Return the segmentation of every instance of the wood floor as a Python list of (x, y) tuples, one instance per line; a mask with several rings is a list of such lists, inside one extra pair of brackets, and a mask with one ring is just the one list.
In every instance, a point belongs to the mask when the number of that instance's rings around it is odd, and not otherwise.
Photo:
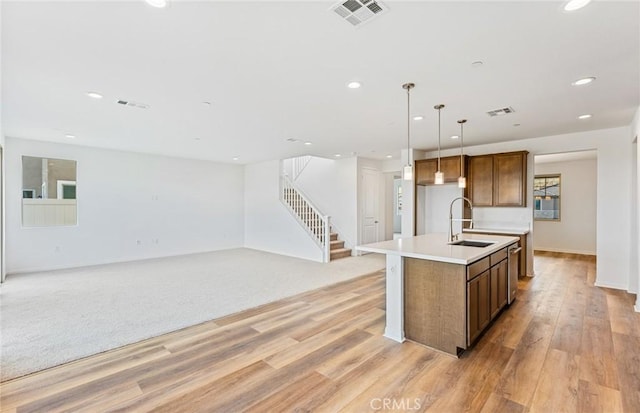
[(640, 412), (640, 314), (633, 312), (633, 296), (620, 291), (593, 287), (595, 264), (590, 258), (555, 254), (536, 255), (536, 277), (519, 281), (519, 297), (472, 349), (458, 360), (410, 342), (399, 344), (382, 337), (384, 322), (384, 274), (378, 273), (246, 311), (1, 384), (0, 405), (2, 412), (47, 412), (70, 411), (101, 412), (333, 412), (402, 411), (461, 412)]

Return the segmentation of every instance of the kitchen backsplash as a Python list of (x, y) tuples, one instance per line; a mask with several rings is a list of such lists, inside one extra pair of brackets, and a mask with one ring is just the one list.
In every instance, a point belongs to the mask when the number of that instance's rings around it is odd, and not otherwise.
[(473, 209), (474, 221), (474, 226), (477, 228), (500, 229), (516, 229), (531, 230), (532, 224), (532, 212), (530, 208), (513, 208), (503, 207), (499, 208), (485, 207), (476, 207)]

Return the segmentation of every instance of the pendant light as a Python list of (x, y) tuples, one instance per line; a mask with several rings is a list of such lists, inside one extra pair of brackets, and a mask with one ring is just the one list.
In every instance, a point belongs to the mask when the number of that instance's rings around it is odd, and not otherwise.
[(460, 125), (460, 175), (458, 179), (458, 188), (466, 188), (466, 178), (464, 175), (464, 170), (463, 147), (463, 126), (467, 121), (466, 119), (462, 119), (457, 121)]
[(441, 158), (440, 154), (441, 148), (441, 109), (446, 106), (443, 104), (439, 104), (435, 106), (434, 105), (434, 109), (438, 110), (438, 160), (437, 171), (435, 174), (435, 184), (440, 185), (444, 184), (444, 175), (441, 171)]
[(406, 83), (401, 86), (407, 91), (407, 164), (403, 168), (403, 179), (409, 181), (413, 179), (413, 168), (411, 164), (410, 145), (410, 127), (411, 121), (410, 98), (410, 91), (415, 87), (415, 83)]

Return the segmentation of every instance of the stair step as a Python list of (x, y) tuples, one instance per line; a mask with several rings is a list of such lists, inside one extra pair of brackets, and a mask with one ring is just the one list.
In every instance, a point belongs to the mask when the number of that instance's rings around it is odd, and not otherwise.
[(351, 256), (351, 249), (344, 248), (340, 248), (340, 249), (331, 250), (330, 253), (330, 259), (333, 260), (337, 259)]
[(331, 234), (330, 232), (330, 241), (334, 241), (337, 240), (338, 236), (338, 233), (336, 233), (332, 232)]
[(330, 243), (330, 250), (344, 249), (344, 240), (331, 240)]

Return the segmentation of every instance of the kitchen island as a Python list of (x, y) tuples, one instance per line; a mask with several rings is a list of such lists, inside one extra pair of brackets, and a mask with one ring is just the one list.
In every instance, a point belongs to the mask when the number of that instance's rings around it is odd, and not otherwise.
[(359, 251), (386, 254), (386, 319), (385, 336), (399, 342), (408, 339), (456, 356), (469, 347), (507, 303), (507, 297), (516, 286), (509, 284), (507, 257), (509, 248), (516, 246), (520, 238), (509, 236), (499, 236), (462, 233), (458, 240), (484, 242), (490, 244), (483, 247), (454, 245), (448, 243), (446, 234), (435, 233), (363, 245), (356, 247)]

